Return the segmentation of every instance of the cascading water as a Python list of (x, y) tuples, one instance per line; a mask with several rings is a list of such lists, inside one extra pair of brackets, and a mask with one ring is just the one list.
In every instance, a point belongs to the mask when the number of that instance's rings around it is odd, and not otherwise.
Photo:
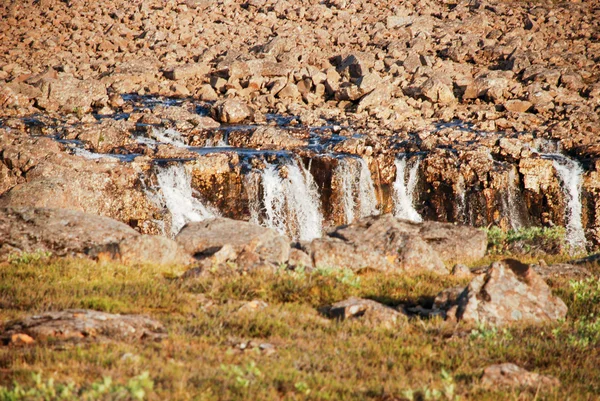
[(262, 201), (262, 207), (258, 207), (256, 197), (250, 199), (251, 220), (276, 230), (281, 233), (302, 241), (307, 241), (320, 237), (322, 233), (323, 217), (320, 207), (320, 197), (314, 180), (309, 171), (305, 169), (301, 162), (297, 162), (293, 160), (287, 160), (284, 164), (278, 166), (267, 163), (261, 173)]
[(159, 167), (156, 175), (158, 184), (159, 191), (155, 192), (153, 199), (157, 204), (168, 209), (171, 214), (171, 235), (175, 236), (187, 222), (199, 221), (218, 216), (218, 212), (209, 206), (205, 206), (202, 202), (193, 196), (193, 190), (191, 184), (191, 176), (188, 172), (183, 164), (178, 164), (165, 167)]
[(585, 249), (586, 241), (585, 234), (581, 218), (582, 214), (581, 190), (583, 170), (580, 164), (576, 161), (561, 154), (548, 154), (544, 157), (552, 159), (554, 167), (558, 174), (567, 203), (566, 208), (566, 217), (567, 241), (573, 249)]
[(361, 158), (347, 157), (340, 160), (333, 175), (339, 179), (340, 183), (340, 189), (345, 220), (347, 224), (353, 222), (357, 213), (359, 217), (364, 217), (379, 214), (374, 186), (368, 166), (365, 160)]
[(400, 218), (416, 222), (421, 222), (422, 218), (418, 212), (414, 207), (413, 202), (414, 191), (418, 180), (418, 171), (420, 163), (420, 159), (418, 159), (410, 167), (407, 178), (406, 176), (407, 158), (402, 156), (395, 159), (396, 174), (396, 178), (393, 185), (394, 191), (394, 216)]
[(380, 214), (377, 208), (377, 201), (374, 184), (371, 175), (367, 162), (361, 158), (359, 159), (360, 169), (359, 191), (360, 211), (360, 216), (363, 217)]

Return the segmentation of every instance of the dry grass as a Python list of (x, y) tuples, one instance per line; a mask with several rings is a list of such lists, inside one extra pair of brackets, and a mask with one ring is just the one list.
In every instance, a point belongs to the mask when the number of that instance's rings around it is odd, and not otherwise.
[[(430, 275), (416, 276), (370, 272), (357, 276), (349, 272), (321, 271), (311, 273), (283, 271), (242, 275), (227, 271), (210, 277), (185, 280), (171, 278), (177, 269), (142, 266), (136, 268), (78, 260), (35, 260), (0, 265), (0, 322), (37, 312), (70, 308), (88, 308), (117, 313), (145, 313), (162, 321), (169, 330), (169, 337), (164, 342), (116, 343), (15, 347), (0, 347), (0, 386), (11, 389), (15, 382), (26, 388), (35, 388), (31, 374), (39, 372), (45, 380), (52, 378), (58, 383), (74, 382), (76, 389), (92, 388), (104, 376), (111, 376), (116, 384), (126, 386), (129, 379), (147, 371), (155, 386), (144, 395), (147, 400), (238, 400), (303, 399), (394, 400), (413, 395), (414, 399), (451, 399), (456, 395), (468, 400), (528, 399), (571, 400), (595, 399), (600, 392), (600, 325), (595, 317), (600, 313), (600, 290), (593, 281), (574, 284), (566, 280), (554, 280), (551, 284), (571, 309), (567, 321), (543, 326), (520, 326), (504, 330), (485, 327), (456, 326), (437, 319), (412, 321), (393, 329), (369, 327), (358, 321), (332, 322), (319, 314), (318, 308), (353, 295), (375, 299), (388, 304), (408, 303), (428, 305), (441, 289), (467, 283), (460, 279)], [(556, 391), (487, 391), (478, 384), (484, 366), (500, 362), (512, 362), (536, 372), (558, 376), (563, 385)], [(269, 305), (264, 309), (248, 313), (238, 310), (245, 301), (262, 299)], [(260, 344), (270, 344), (275, 352), (260, 349)]]

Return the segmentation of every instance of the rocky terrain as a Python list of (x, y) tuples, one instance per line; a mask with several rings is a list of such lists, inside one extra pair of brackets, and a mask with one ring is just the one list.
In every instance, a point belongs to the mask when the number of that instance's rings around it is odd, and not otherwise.
[[(84, 346), (89, 355), (81, 366), (95, 366), (92, 344), (126, 344), (139, 352), (153, 339), (158, 353), (146, 360), (162, 360), (189, 341), (194, 355), (205, 355), (224, 370), (222, 376), (190, 377), (179, 391), (164, 383), (184, 373), (160, 372), (159, 398), (172, 391), (177, 400), (197, 397), (193, 389), (208, 390), (206, 399), (454, 399), (454, 376), (464, 397), (474, 399), (550, 394), (556, 399), (574, 393), (584, 399), (600, 390), (563, 373), (557, 380), (557, 360), (542, 359), (562, 341), (575, 348), (560, 355), (574, 365), (572, 374), (595, 380), (588, 368), (595, 365), (600, 332), (595, 305), (600, 302), (596, 252), (600, 247), (600, 1), (382, 1), (159, 0), (141, 1), (34, 0), (0, 3), (0, 342), (0, 370), (16, 381), (25, 367), (8, 350), (46, 349), (53, 359), (55, 347)], [(297, 379), (269, 377), (265, 388), (251, 384), (263, 374), (252, 364), (229, 369), (220, 355), (224, 341), (235, 342), (226, 352), (232, 364), (248, 348), (262, 359), (281, 354), (290, 339), (314, 336), (326, 355), (348, 326), (356, 341), (368, 341), (370, 330), (387, 347), (398, 332), (432, 352), (414, 372), (434, 369), (434, 354), (444, 353), (437, 340), (456, 341), (456, 353), (441, 356), (442, 381), (406, 394), (382, 376), (388, 388), (373, 387), (374, 371), (365, 372), (361, 388), (345, 392), (352, 380), (340, 372), (340, 389), (326, 386), (337, 366), (321, 366), (325, 376)], [(144, 399), (148, 375), (108, 395), (87, 393), (104, 387), (82, 385), (74, 399)], [(448, 360), (473, 343), (485, 359), (463, 368)], [(95, 272), (107, 265), (103, 283), (86, 286), (75, 262)], [(0, 399), (18, 399), (18, 389), (0, 377)], [(287, 354), (270, 367), (276, 372), (299, 358)], [(133, 268), (145, 287), (129, 289)], [(530, 340), (540, 346), (530, 357), (521, 357)], [(275, 322), (287, 322), (293, 335), (282, 335)], [(297, 371), (315, 372), (320, 362), (313, 361)], [(490, 337), (504, 353), (490, 356)], [(27, 286), (46, 289), (44, 295), (32, 294)], [(359, 363), (347, 347), (347, 364)], [(253, 340), (232, 340), (240, 331)], [(40, 367), (44, 357), (35, 356), (30, 363)], [(510, 349), (513, 334), (524, 340)], [(255, 342), (265, 338), (285, 345)], [(189, 359), (178, 360), (188, 370)]]

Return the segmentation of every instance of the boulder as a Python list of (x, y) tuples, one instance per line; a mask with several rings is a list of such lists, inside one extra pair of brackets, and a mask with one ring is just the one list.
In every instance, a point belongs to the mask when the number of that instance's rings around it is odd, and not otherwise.
[(35, 341), (91, 341), (116, 340), (127, 341), (147, 339), (153, 339), (157, 340), (166, 337), (166, 330), (160, 322), (141, 315), (121, 315), (81, 309), (72, 309), (61, 311), (44, 313), (9, 322), (4, 325), (4, 329), (0, 336), (3, 342), (7, 343), (18, 334), (28, 336)]
[(232, 124), (238, 123), (244, 120), (250, 116), (250, 110), (248, 106), (244, 103), (240, 101), (229, 99), (222, 101), (218, 102), (212, 107), (211, 112), (214, 117), (219, 121), (223, 123), (227, 123)]
[(299, 138), (293, 135), (289, 130), (273, 127), (262, 126), (250, 133), (242, 131), (234, 131), (229, 134), (229, 144), (236, 147), (246, 147), (262, 149), (293, 149), (308, 146), (308, 140)]
[(547, 376), (536, 373), (530, 372), (512, 363), (503, 363), (489, 366), (485, 369), (481, 379), (481, 383), (484, 387), (497, 389), (506, 388), (529, 389), (537, 391), (541, 389), (546, 391), (560, 385), (558, 379), (552, 376)]
[(77, 256), (86, 255), (96, 248), (111, 245), (115, 245), (127, 238), (139, 236), (137, 232), (130, 227), (120, 222), (104, 217), (92, 215), (73, 210), (20, 207), (22, 208), (0, 208), (0, 252), (0, 260), (4, 260), (13, 253), (44, 251), (53, 253), (58, 256)]
[(487, 249), (487, 234), (481, 230), (472, 227), (429, 221), (421, 223), (416, 223), (396, 218), (389, 214), (368, 217), (346, 226), (341, 226), (328, 235), (332, 237), (339, 238), (352, 243), (365, 245), (384, 253), (393, 253), (397, 251), (395, 240), (401, 237), (417, 236), (425, 241), (439, 256), (444, 263), (466, 263), (480, 259), (484, 256)]
[(88, 257), (94, 259), (119, 261), (126, 264), (137, 264), (142, 263), (186, 265), (192, 262), (191, 257), (174, 241), (165, 237), (142, 235), (125, 224), (106, 217), (93, 215), (73, 210), (23, 207), (19, 208), (0, 208), (0, 261), (7, 259), (11, 256), (19, 253), (48, 252), (56, 256)]
[(341, 320), (354, 319), (359, 319), (371, 325), (378, 326), (382, 326), (390, 328), (396, 325), (407, 321), (407, 315), (391, 307), (384, 305), (372, 300), (353, 297), (351, 297), (343, 301), (338, 302), (324, 309), (324, 311), (328, 317)]
[(212, 264), (219, 264), (229, 261), (236, 262), (240, 268), (247, 269), (266, 264), (276, 266), (287, 261), (289, 257), (290, 249), (289, 241), (272, 229), (263, 227), (249, 222), (234, 220), (226, 218), (218, 218), (197, 222), (188, 223), (175, 238), (178, 243), (183, 246), (186, 252), (201, 260), (208, 262), (208, 267)]
[(48, 111), (60, 111), (66, 113), (87, 113), (91, 111), (93, 107), (100, 107), (108, 103), (108, 97), (106, 87), (98, 81), (90, 79), (88, 80), (80, 80), (75, 78), (68, 74), (61, 74), (55, 79), (43, 79), (38, 84), (42, 94), (36, 98), (36, 102), (39, 107)]
[(448, 318), (470, 322), (490, 323), (497, 326), (501, 326), (516, 322), (539, 323), (566, 318), (567, 307), (562, 300), (552, 295), (551, 290), (544, 280), (535, 272), (533, 268), (516, 260), (508, 259), (503, 261), (493, 263), (487, 271), (476, 276), (460, 295), (456, 302), (448, 311)]

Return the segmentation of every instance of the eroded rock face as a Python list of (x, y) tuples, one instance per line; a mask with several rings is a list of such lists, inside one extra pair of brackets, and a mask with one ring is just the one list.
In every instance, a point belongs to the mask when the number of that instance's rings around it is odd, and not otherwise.
[(516, 388), (538, 390), (547, 390), (560, 385), (559, 380), (552, 376), (541, 375), (537, 373), (530, 372), (512, 363), (503, 363), (489, 366), (485, 368), (484, 373), (481, 379), (481, 384), (486, 387), (491, 388)]
[(148, 339), (158, 340), (166, 337), (166, 330), (160, 322), (141, 315), (121, 315), (81, 309), (72, 309), (64, 311), (49, 312), (24, 318), (19, 320), (8, 322), (4, 325), (3, 331), (0, 337), (7, 342), (16, 335), (23, 334), (31, 337), (36, 341), (101, 341), (109, 340), (130, 341)]
[(514, 260), (509, 259), (504, 261), (493, 263), (487, 271), (476, 276), (457, 299), (456, 304), (448, 310), (448, 317), (469, 322), (478, 322), (501, 326), (517, 322), (538, 323), (563, 319), (567, 313), (567, 308), (562, 300), (552, 295), (551, 290), (543, 279), (530, 266)]
[(0, 140), (2, 140), (2, 151), (0, 155), (0, 175), (4, 170), (4, 176), (8, 179), (0, 184), (0, 207), (27, 207), (66, 208), (109, 217), (119, 220), (139, 229), (143, 233), (154, 234), (161, 232), (153, 220), (157, 209), (144, 192), (139, 173), (135, 165), (119, 163), (114, 159), (96, 161), (68, 154), (56, 142), (49, 138), (32, 138), (15, 134), (0, 130)]
[(223, 218), (218, 218), (198, 222), (188, 223), (177, 236), (176, 240), (189, 254), (193, 255), (198, 259), (204, 260), (208, 267), (214, 264), (218, 265), (228, 261), (237, 263), (240, 268), (245, 269), (267, 265), (273, 267), (285, 262), (289, 259), (290, 247), (289, 240), (278, 234), (275, 230), (263, 227), (247, 222)]

